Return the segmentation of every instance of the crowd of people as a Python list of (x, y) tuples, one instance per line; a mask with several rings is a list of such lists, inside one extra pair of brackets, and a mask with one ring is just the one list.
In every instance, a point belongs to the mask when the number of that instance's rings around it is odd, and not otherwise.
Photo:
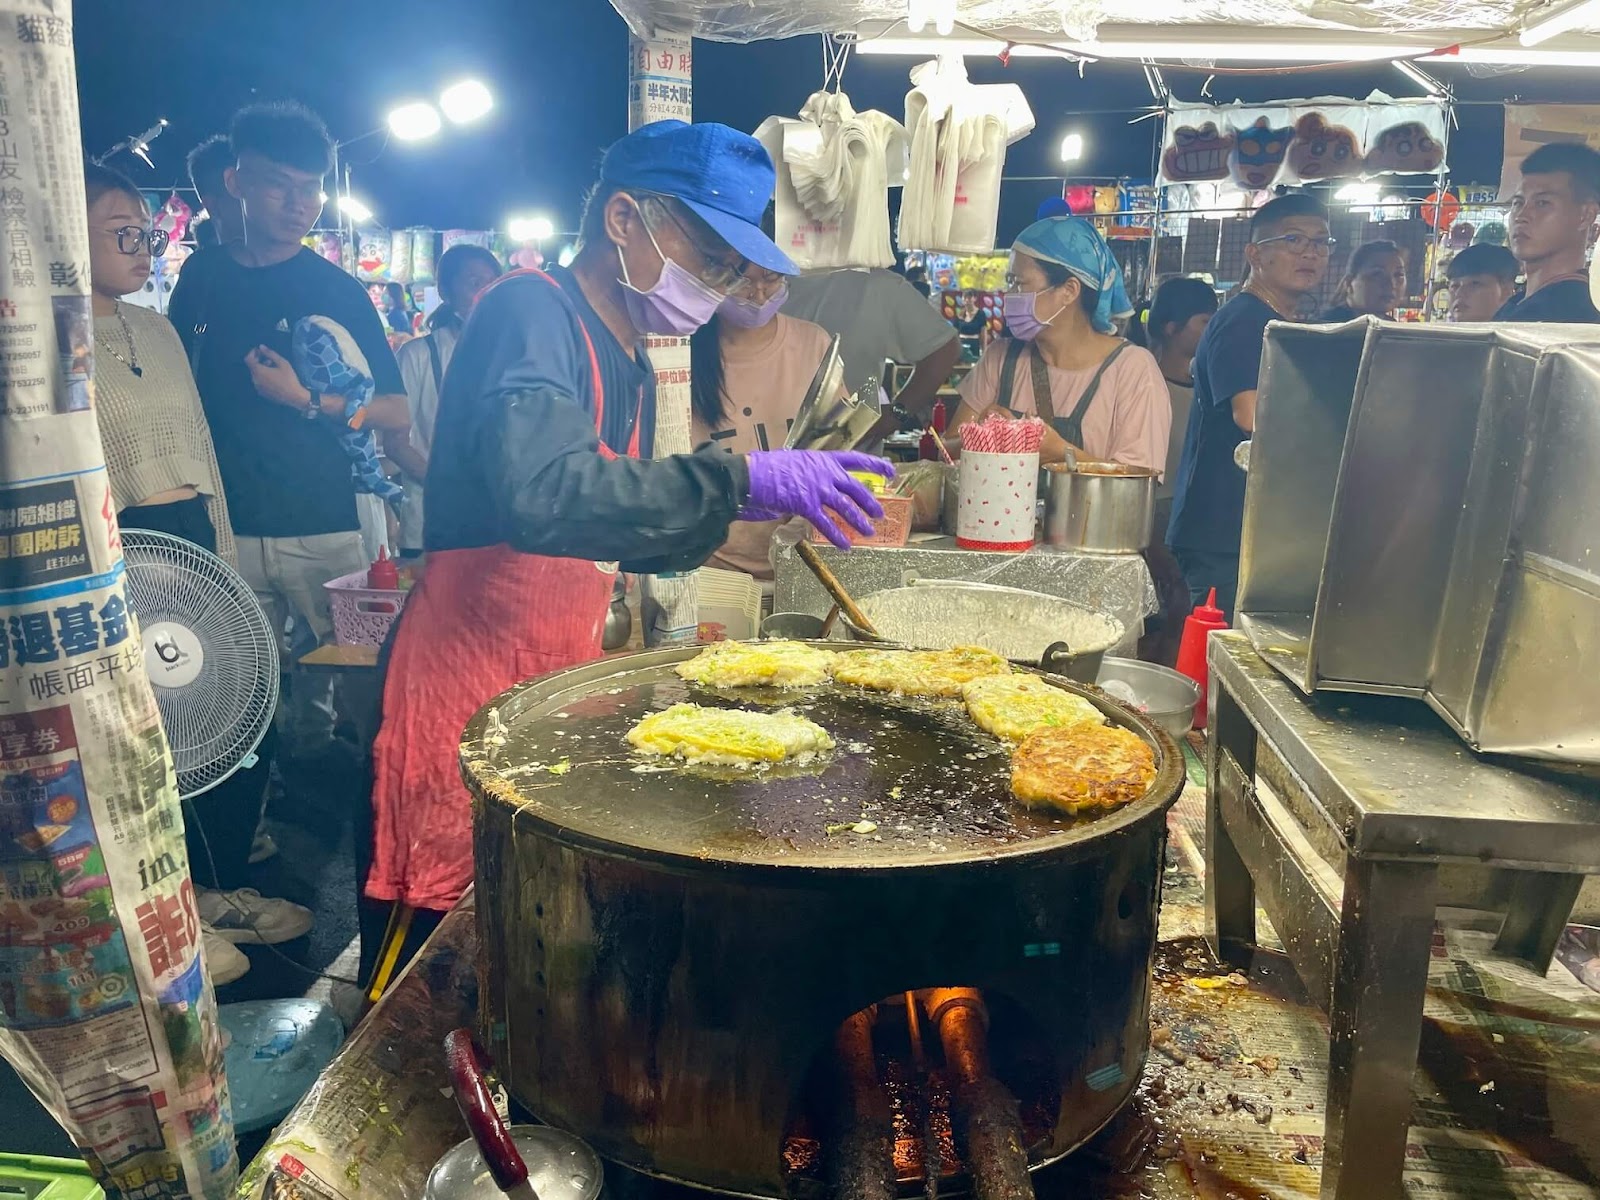
[[(189, 843), (210, 972), (224, 983), (249, 967), (236, 944), (286, 941), (310, 929), (309, 911), (245, 887), (246, 865), (273, 851), (260, 827), (270, 765), (312, 772), (371, 758), (372, 784), (356, 840), (367, 901), (443, 913), (472, 879), (469, 806), (455, 767), (458, 733), (476, 707), (519, 680), (596, 657), (617, 568), (649, 573), (711, 564), (770, 580), (772, 529), (800, 515), (842, 546), (847, 525), (866, 533), (882, 509), (850, 471), (893, 472), (877, 458), (780, 450), (831, 334), (840, 335), (846, 390), (881, 388), (886, 361), (915, 368), (898, 395), (882, 397), (892, 424), (921, 429), (960, 355), (957, 333), (907, 277), (875, 269), (803, 277), (768, 235), (774, 169), (757, 142), (724, 126), (656, 122), (607, 150), (571, 267), (507, 273), (488, 249), (457, 244), (438, 262), (439, 303), (420, 336), (393, 352), (386, 331), (413, 332), (403, 297), (384, 296), (382, 314), (360, 282), (306, 247), (334, 149), (321, 120), (297, 104), (252, 105), (189, 157), (212, 237), (186, 261), (165, 318), (121, 300), (143, 286), (166, 240), (132, 181), (100, 165), (87, 166), (100, 426), (120, 523), (180, 535), (237, 565), (289, 647), (286, 700), (256, 764), (188, 804)], [(991, 342), (962, 384), (950, 434), (993, 414), (1046, 419), (1045, 462), (1075, 457), (1147, 468), (1159, 478), (1157, 543), (1148, 558), (1163, 601), (1157, 661), (1171, 661), (1183, 615), (1214, 586), (1225, 612), (1234, 608), (1246, 479), (1234, 452), (1253, 433), (1265, 326), (1297, 316), (1323, 287), (1333, 248), (1326, 211), (1311, 194), (1276, 197), (1251, 217), (1247, 280), (1225, 304), (1202, 279), (1169, 278), (1137, 317), (1110, 246), (1088, 220), (1046, 213), (1014, 241), (1004, 310), (1009, 337)], [(370, 566), (372, 495), (341, 443), (351, 402), (306, 386), (292, 364), (292, 331), (311, 315), (336, 322), (363, 356), (374, 390), (362, 417), (402, 485), (397, 548), (427, 562), (386, 650), (381, 724), (371, 747), (350, 736), (328, 677), (298, 671), (297, 655), (333, 634), (326, 583)], [(1448, 266), (1453, 319), (1599, 322), (1583, 267), (1600, 204), (1600, 153), (1560, 143), (1531, 154), (1510, 213), (1510, 249), (1475, 245)], [(691, 337), (694, 453), (654, 460), (655, 377), (642, 345), (649, 334)], [(1382, 240), (1356, 249), (1324, 320), (1391, 315), (1408, 292), (1405, 256)]]

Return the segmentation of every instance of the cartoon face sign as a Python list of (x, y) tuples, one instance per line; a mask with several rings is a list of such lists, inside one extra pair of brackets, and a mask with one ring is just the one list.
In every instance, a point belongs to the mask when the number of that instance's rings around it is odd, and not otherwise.
[(1173, 144), (1166, 149), (1162, 162), (1162, 174), (1168, 181), (1181, 182), (1222, 180), (1228, 175), (1228, 158), (1235, 140), (1232, 134), (1220, 131), (1214, 122), (1208, 121), (1199, 126), (1177, 126), (1173, 132)]
[(1367, 172), (1427, 173), (1437, 170), (1444, 158), (1444, 147), (1421, 122), (1411, 121), (1385, 129), (1374, 142), (1366, 157), (1365, 168)]
[(1261, 117), (1246, 129), (1235, 131), (1235, 144), (1230, 163), (1230, 172), (1234, 181), (1244, 189), (1253, 191), (1268, 188), (1276, 178), (1283, 163), (1294, 131), (1288, 127), (1274, 128), (1269, 118)]
[(1358, 175), (1366, 168), (1355, 134), (1348, 128), (1328, 125), (1320, 113), (1313, 112), (1301, 117), (1295, 126), (1287, 157), (1289, 168), (1302, 180), (1310, 181)]

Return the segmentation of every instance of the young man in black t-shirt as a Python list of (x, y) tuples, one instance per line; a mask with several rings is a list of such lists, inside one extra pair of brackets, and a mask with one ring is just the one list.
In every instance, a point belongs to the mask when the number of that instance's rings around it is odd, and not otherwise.
[(1234, 459), (1235, 448), (1253, 432), (1265, 329), (1270, 321), (1293, 319), (1304, 299), (1317, 291), (1327, 273), (1333, 243), (1325, 210), (1313, 196), (1293, 193), (1270, 201), (1252, 216), (1246, 255), (1250, 270), (1244, 289), (1217, 312), (1201, 337), (1194, 360), (1194, 398), (1179, 468), (1167, 541), (1184, 572), (1195, 605), (1205, 602), (1209, 588), (1216, 587), (1219, 607), (1232, 618), (1236, 598), (1246, 478)]
[[(224, 173), (228, 191), (242, 203), (243, 239), (197, 252), (185, 265), (168, 310), (189, 352), (212, 435), (239, 549), (240, 567), (277, 627), (291, 614), (324, 642), (333, 633), (325, 582), (366, 568), (351, 463), (337, 439), (344, 426), (344, 398), (312, 394), (301, 385), (288, 358), (294, 324), (307, 315), (328, 316), (349, 331), (368, 361), (378, 392), (367, 407), (366, 428), (401, 433), (410, 425), (403, 385), (377, 315), (362, 284), (301, 244), (321, 210), (323, 179), (332, 162), (332, 142), (320, 119), (299, 105), (272, 104), (249, 107), (235, 115), (230, 136), (236, 163)], [(288, 723), (297, 755), (315, 754), (328, 746), (334, 724), (329, 688), (300, 676)]]
[(1511, 203), (1510, 248), (1526, 270), (1524, 291), (1512, 297), (1496, 314), (1496, 320), (1510, 322), (1600, 323), (1600, 311), (1591, 299), (1586, 260), (1600, 206), (1600, 153), (1581, 143), (1547, 143), (1530, 154), (1522, 163), (1522, 179)]
[(1447, 269), (1450, 321), (1460, 323), (1489, 322), (1515, 292), (1519, 266), (1513, 254), (1503, 246), (1480, 243), (1467, 247), (1452, 258)]

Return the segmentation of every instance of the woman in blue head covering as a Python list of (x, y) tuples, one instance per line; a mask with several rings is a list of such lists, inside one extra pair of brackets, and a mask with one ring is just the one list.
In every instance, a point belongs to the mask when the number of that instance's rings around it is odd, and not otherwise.
[(1044, 462), (1063, 462), (1069, 447), (1079, 459), (1116, 462), (1164, 472), (1172, 414), (1166, 384), (1154, 356), (1116, 336), (1114, 320), (1132, 314), (1117, 263), (1107, 243), (1090, 223), (1074, 216), (1040, 220), (1026, 228), (1013, 245), (1005, 315), (1011, 338), (993, 343), (963, 382), (954, 428), (997, 411), (1010, 416), (1042, 415), (1049, 426), (1041, 456)]

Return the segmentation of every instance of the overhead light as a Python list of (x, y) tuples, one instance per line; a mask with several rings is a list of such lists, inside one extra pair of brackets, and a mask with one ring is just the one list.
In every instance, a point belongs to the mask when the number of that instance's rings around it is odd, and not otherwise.
[(1358, 182), (1349, 182), (1340, 187), (1334, 194), (1335, 199), (1349, 203), (1353, 207), (1373, 206), (1377, 204), (1381, 197), (1381, 187), (1378, 183)]
[(488, 88), (479, 80), (469, 79), (450, 85), (440, 94), (439, 105), (445, 117), (455, 124), (468, 124), (484, 117), (493, 109), (493, 97)]
[(1600, 24), (1600, 0), (1578, 0), (1572, 3), (1555, 5), (1552, 10), (1536, 18), (1525, 22), (1518, 39), (1524, 47), (1537, 45), (1559, 34)]
[(1440, 97), (1445, 96), (1445, 90), (1441, 84), (1431, 76), (1419, 69), (1410, 60), (1398, 59), (1393, 62), (1395, 69), (1410, 81), (1425, 90), (1429, 96)]
[(514, 217), (507, 222), (507, 232), (512, 241), (524, 243), (529, 242), (541, 242), (553, 237), (555, 233), (554, 225), (550, 218), (542, 215)]
[(392, 135), (403, 141), (418, 141), (437, 135), (442, 125), (440, 114), (432, 105), (425, 102), (411, 102), (395, 108), (388, 114), (387, 123)]
[(577, 250), (575, 245), (569, 244), (562, 248), (558, 256), (558, 264), (563, 267), (569, 267), (576, 256)]
[(1060, 147), (1060, 160), (1064, 163), (1076, 162), (1082, 158), (1084, 146), (1084, 141), (1081, 134), (1075, 132), (1064, 135)]
[(361, 201), (350, 195), (344, 195), (339, 198), (338, 205), (340, 212), (349, 217), (354, 223), (365, 223), (371, 221), (374, 215), (372, 210)]
[(1419, 60), (1446, 63), (1478, 63), (1488, 65), (1563, 67), (1600, 67), (1600, 50), (1524, 48), (1508, 42), (1493, 46), (1460, 47), (1419, 56)]
[(854, 48), (863, 55), (924, 57), (951, 55), (996, 58), (1004, 51), (1011, 57), (1179, 61), (1337, 62), (1407, 59), (1420, 63), (1472, 63), (1561, 67), (1600, 66), (1600, 49), (1527, 48), (1510, 39), (1487, 44), (1442, 46), (1436, 41), (1375, 41), (1359, 42), (1317, 39), (1314, 34), (1290, 39), (1256, 39), (1236, 34), (1226, 38), (1170, 29), (1148, 31), (1169, 35), (1162, 38), (1068, 40), (1048, 44), (1011, 42), (1002, 37), (964, 37), (940, 38), (908, 36), (901, 25), (885, 36), (862, 36)]

